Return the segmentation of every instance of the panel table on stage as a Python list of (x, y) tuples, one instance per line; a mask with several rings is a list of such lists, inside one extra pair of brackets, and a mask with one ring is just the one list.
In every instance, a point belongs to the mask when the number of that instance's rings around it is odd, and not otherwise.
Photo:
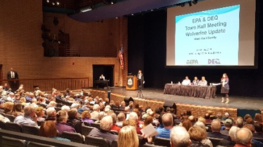
[(216, 94), (216, 87), (214, 86), (200, 86), (188, 85), (170, 84), (165, 84), (164, 90), (164, 94), (180, 95), (183, 96), (197, 97), (202, 98), (214, 98)]

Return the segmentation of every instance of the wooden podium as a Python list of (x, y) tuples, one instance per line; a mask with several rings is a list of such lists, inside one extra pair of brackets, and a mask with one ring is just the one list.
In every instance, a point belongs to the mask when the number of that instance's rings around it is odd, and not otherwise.
[(137, 90), (138, 84), (137, 76), (127, 76), (126, 90)]

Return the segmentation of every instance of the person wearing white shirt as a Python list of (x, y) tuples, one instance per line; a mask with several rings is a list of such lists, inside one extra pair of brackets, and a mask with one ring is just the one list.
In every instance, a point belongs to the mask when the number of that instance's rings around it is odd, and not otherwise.
[(183, 81), (182, 80), (182, 85), (191, 85), (191, 81), (188, 77), (187, 75)]
[(206, 81), (204, 76), (202, 76), (202, 77), (198, 84), (200, 86), (207, 86), (207, 81)]
[(105, 77), (102, 73), (99, 78), (99, 80), (105, 80)]

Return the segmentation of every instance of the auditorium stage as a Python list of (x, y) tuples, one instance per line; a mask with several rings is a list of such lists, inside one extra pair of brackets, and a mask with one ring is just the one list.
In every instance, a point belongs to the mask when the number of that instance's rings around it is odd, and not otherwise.
[[(217, 94), (216, 98), (207, 99), (191, 97), (182, 96), (174, 95), (163, 94), (163, 89), (154, 89), (144, 88), (142, 92), (144, 96), (144, 98), (148, 99), (152, 99), (163, 100), (168, 106), (174, 103), (182, 103), (200, 105), (210, 106), (223, 107), (227, 107), (240, 109), (244, 109), (259, 110), (263, 109), (263, 98), (259, 97), (248, 97), (232, 96), (230, 93), (230, 102), (229, 104), (221, 103), (221, 96)], [(124, 88), (115, 87), (111, 87), (110, 89), (112, 93), (117, 93), (125, 95), (131, 97), (136, 97), (138, 92), (137, 90), (135, 91), (129, 91)], [(103, 90), (105, 89), (101, 89), (99, 90)]]

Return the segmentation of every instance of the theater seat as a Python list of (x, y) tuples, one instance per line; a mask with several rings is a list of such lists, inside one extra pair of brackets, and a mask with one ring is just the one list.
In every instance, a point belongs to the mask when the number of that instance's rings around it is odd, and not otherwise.
[(6, 130), (8, 130), (18, 132), (22, 132), (22, 127), (19, 125), (15, 123), (11, 122), (8, 122), (4, 125), (6, 126)]
[(83, 136), (79, 133), (67, 132), (63, 132), (61, 136), (62, 137), (66, 138), (72, 141), (73, 142), (84, 143), (84, 140)]
[(10, 122), (14, 122), (15, 116), (7, 114), (2, 114), (10, 120)]
[(38, 127), (28, 126), (22, 126), (22, 132), (25, 133), (35, 135), (39, 135), (39, 128)]
[(50, 145), (44, 144), (33, 142), (29, 142), (27, 146), (28, 147), (54, 147), (56, 146), (52, 146)]
[(100, 124), (98, 123), (91, 123), (90, 125), (93, 127), (100, 129)]
[(111, 147), (118, 147), (118, 145), (117, 141), (113, 141), (112, 140)]
[(157, 145), (170, 147), (170, 139), (158, 137), (155, 137), (154, 141), (154, 145)]
[(3, 147), (26, 147), (26, 141), (24, 140), (22, 140), (14, 138), (7, 137), (3, 136), (1, 140), (1, 144), (0, 146)]
[(81, 129), (82, 135), (87, 136), (91, 131), (94, 127), (87, 126), (84, 124), (83, 123)]
[(209, 137), (207, 138), (210, 139), (213, 145), (213, 146), (217, 147), (216, 146), (220, 145), (223, 140), (224, 139), (219, 138), (215, 138)]
[(108, 141), (106, 139), (99, 137), (86, 136), (85, 141), (85, 143), (89, 145), (93, 145), (97, 147), (110, 147), (110, 145)]
[(0, 121), (0, 128), (2, 129), (6, 129), (6, 127), (4, 122)]

